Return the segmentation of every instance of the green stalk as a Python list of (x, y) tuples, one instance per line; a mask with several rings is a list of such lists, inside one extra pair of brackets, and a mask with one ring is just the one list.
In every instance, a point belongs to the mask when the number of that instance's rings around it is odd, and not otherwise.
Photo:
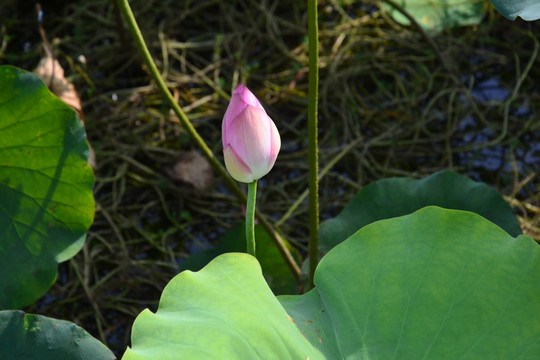
[[(176, 101), (163, 80), (150, 54), (132, 11), (127, 0), (118, 0), (118, 5), (122, 13), (144, 62), (148, 69), (153, 80), (166, 99), (183, 126), (201, 150), (203, 154), (217, 173), (222, 177), (241, 203), (246, 203), (246, 196), (217, 159), (193, 126), (188, 118)], [(255, 213), (261, 225), (271, 237), (290, 269), (297, 279), (300, 277), (300, 268), (293, 257), (282, 238), (268, 221), (260, 212)]]
[(309, 152), (308, 156), (309, 170), (308, 182), (309, 194), (309, 226), (310, 230), (309, 247), (309, 262), (310, 264), (309, 275), (310, 287), (314, 286), (313, 279), (316, 267), (318, 263), (318, 241), (319, 219), (318, 188), (318, 121), (317, 117), (318, 109), (318, 50), (318, 27), (317, 0), (308, 0), (308, 26), (309, 48), (309, 67), (308, 90), (308, 140)]
[(255, 208), (257, 188), (257, 179), (251, 183), (248, 184), (248, 190), (246, 210), (246, 233), (247, 249), (247, 253), (255, 257), (256, 255), (256, 248), (255, 237), (254, 222)]
[(118, 4), (127, 23), (129, 29), (134, 38), (135, 42), (144, 62), (148, 69), (153, 80), (162, 93), (177, 116), (182, 125), (196, 143), (212, 166), (225, 180), (230, 189), (235, 193), (239, 199), (245, 200), (245, 196), (234, 180), (231, 178), (226, 170), (217, 159), (193, 126), (187, 116), (178, 104), (169, 90), (150, 54), (132, 11), (127, 0), (118, 0)]

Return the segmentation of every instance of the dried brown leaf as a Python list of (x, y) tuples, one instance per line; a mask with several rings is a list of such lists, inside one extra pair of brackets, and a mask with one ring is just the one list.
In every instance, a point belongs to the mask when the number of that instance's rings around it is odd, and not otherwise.
[[(58, 61), (54, 57), (51, 46), (46, 36), (46, 34), (40, 23), (39, 27), (39, 31), (43, 42), (42, 47), (43, 56), (33, 72), (42, 79), (51, 92), (75, 110), (83, 126), (84, 126), (84, 114), (80, 98), (79, 97), (74, 85), (69, 82), (65, 77), (64, 70)], [(89, 155), (88, 162), (93, 169), (96, 169), (96, 160), (95, 153), (91, 145), (89, 143)]]
[(40, 77), (51, 91), (53, 93), (76, 111), (80, 119), (83, 120), (84, 116), (80, 99), (74, 85), (68, 82), (64, 75), (64, 71), (59, 62), (55, 59), (47, 48), (47, 45), (43, 44), (44, 54), (39, 63), (33, 72)]
[(211, 166), (205, 158), (196, 151), (190, 151), (181, 154), (177, 162), (169, 167), (165, 168), (167, 175), (173, 180), (179, 181), (190, 184), (200, 191), (206, 189), (209, 185), (213, 178), (213, 174)]

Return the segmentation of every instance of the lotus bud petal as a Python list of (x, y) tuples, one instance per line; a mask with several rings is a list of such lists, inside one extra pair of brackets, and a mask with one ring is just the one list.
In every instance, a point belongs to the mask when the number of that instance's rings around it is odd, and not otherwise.
[(245, 86), (240, 84), (235, 91), (225, 113), (222, 125), (222, 137), (225, 165), (230, 175), (239, 182), (250, 183), (266, 175), (274, 166), (281, 144), (280, 136), (276, 126), (257, 99)]

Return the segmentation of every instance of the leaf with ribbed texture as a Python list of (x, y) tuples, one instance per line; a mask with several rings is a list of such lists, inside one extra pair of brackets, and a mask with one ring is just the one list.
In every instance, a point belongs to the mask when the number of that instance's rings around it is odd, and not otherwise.
[(111, 360), (115, 359), (114, 354), (100, 342), (75, 324), (67, 321), (54, 319), (39, 315), (27, 314), (21, 311), (13, 311), (0, 311), (0, 359), (35, 360)]
[(257, 260), (251, 256), (243, 253), (229, 253), (218, 256), (199, 272), (184, 271), (171, 280), (164, 290), (156, 314), (147, 309), (136, 318), (132, 331), (132, 347), (124, 354), (123, 359), (151, 359), (170, 360), (182, 358), (189, 359), (321, 359), (320, 353), (306, 339), (302, 337), (266, 283)]
[(57, 264), (74, 256), (83, 245), (87, 231), (93, 220), (94, 204), (92, 189), (94, 182), (93, 172), (87, 163), (88, 151), (85, 132), (74, 111), (50, 92), (39, 78), (33, 74), (10, 66), (1, 66), (0, 71), (0, 194), (0, 274), (0, 309), (14, 309), (30, 304), (43, 295), (56, 280)]
[(409, 214), (426, 206), (437, 206), (450, 209), (463, 210), (474, 212), (497, 224), (513, 236), (521, 234), (520, 225), (510, 206), (495, 189), (488, 185), (480, 182), (476, 182), (453, 171), (445, 170), (433, 174), (423, 179), (417, 179), (401, 177), (397, 178), (389, 178), (377, 181), (366, 186), (351, 200), (339, 215), (322, 223), (320, 227), (320, 248), (322, 252), (326, 252), (350, 236), (360, 228), (375, 221)]

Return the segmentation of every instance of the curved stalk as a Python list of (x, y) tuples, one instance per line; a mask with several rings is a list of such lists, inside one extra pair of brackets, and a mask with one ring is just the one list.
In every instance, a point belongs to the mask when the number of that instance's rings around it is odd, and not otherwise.
[[(229, 188), (242, 203), (246, 203), (246, 196), (217, 159), (193, 126), (184, 112), (177, 103), (160, 74), (153, 60), (145, 42), (129, 4), (128, 0), (118, 0), (118, 5), (128, 26), (129, 30), (133, 37), (144, 62), (148, 69), (153, 80), (164, 96), (181, 123), (185, 128), (216, 172), (225, 180)], [(255, 214), (258, 218), (259, 222), (271, 237), (294, 275), (298, 279), (300, 275), (300, 269), (281, 237), (262, 214), (256, 211)]]

